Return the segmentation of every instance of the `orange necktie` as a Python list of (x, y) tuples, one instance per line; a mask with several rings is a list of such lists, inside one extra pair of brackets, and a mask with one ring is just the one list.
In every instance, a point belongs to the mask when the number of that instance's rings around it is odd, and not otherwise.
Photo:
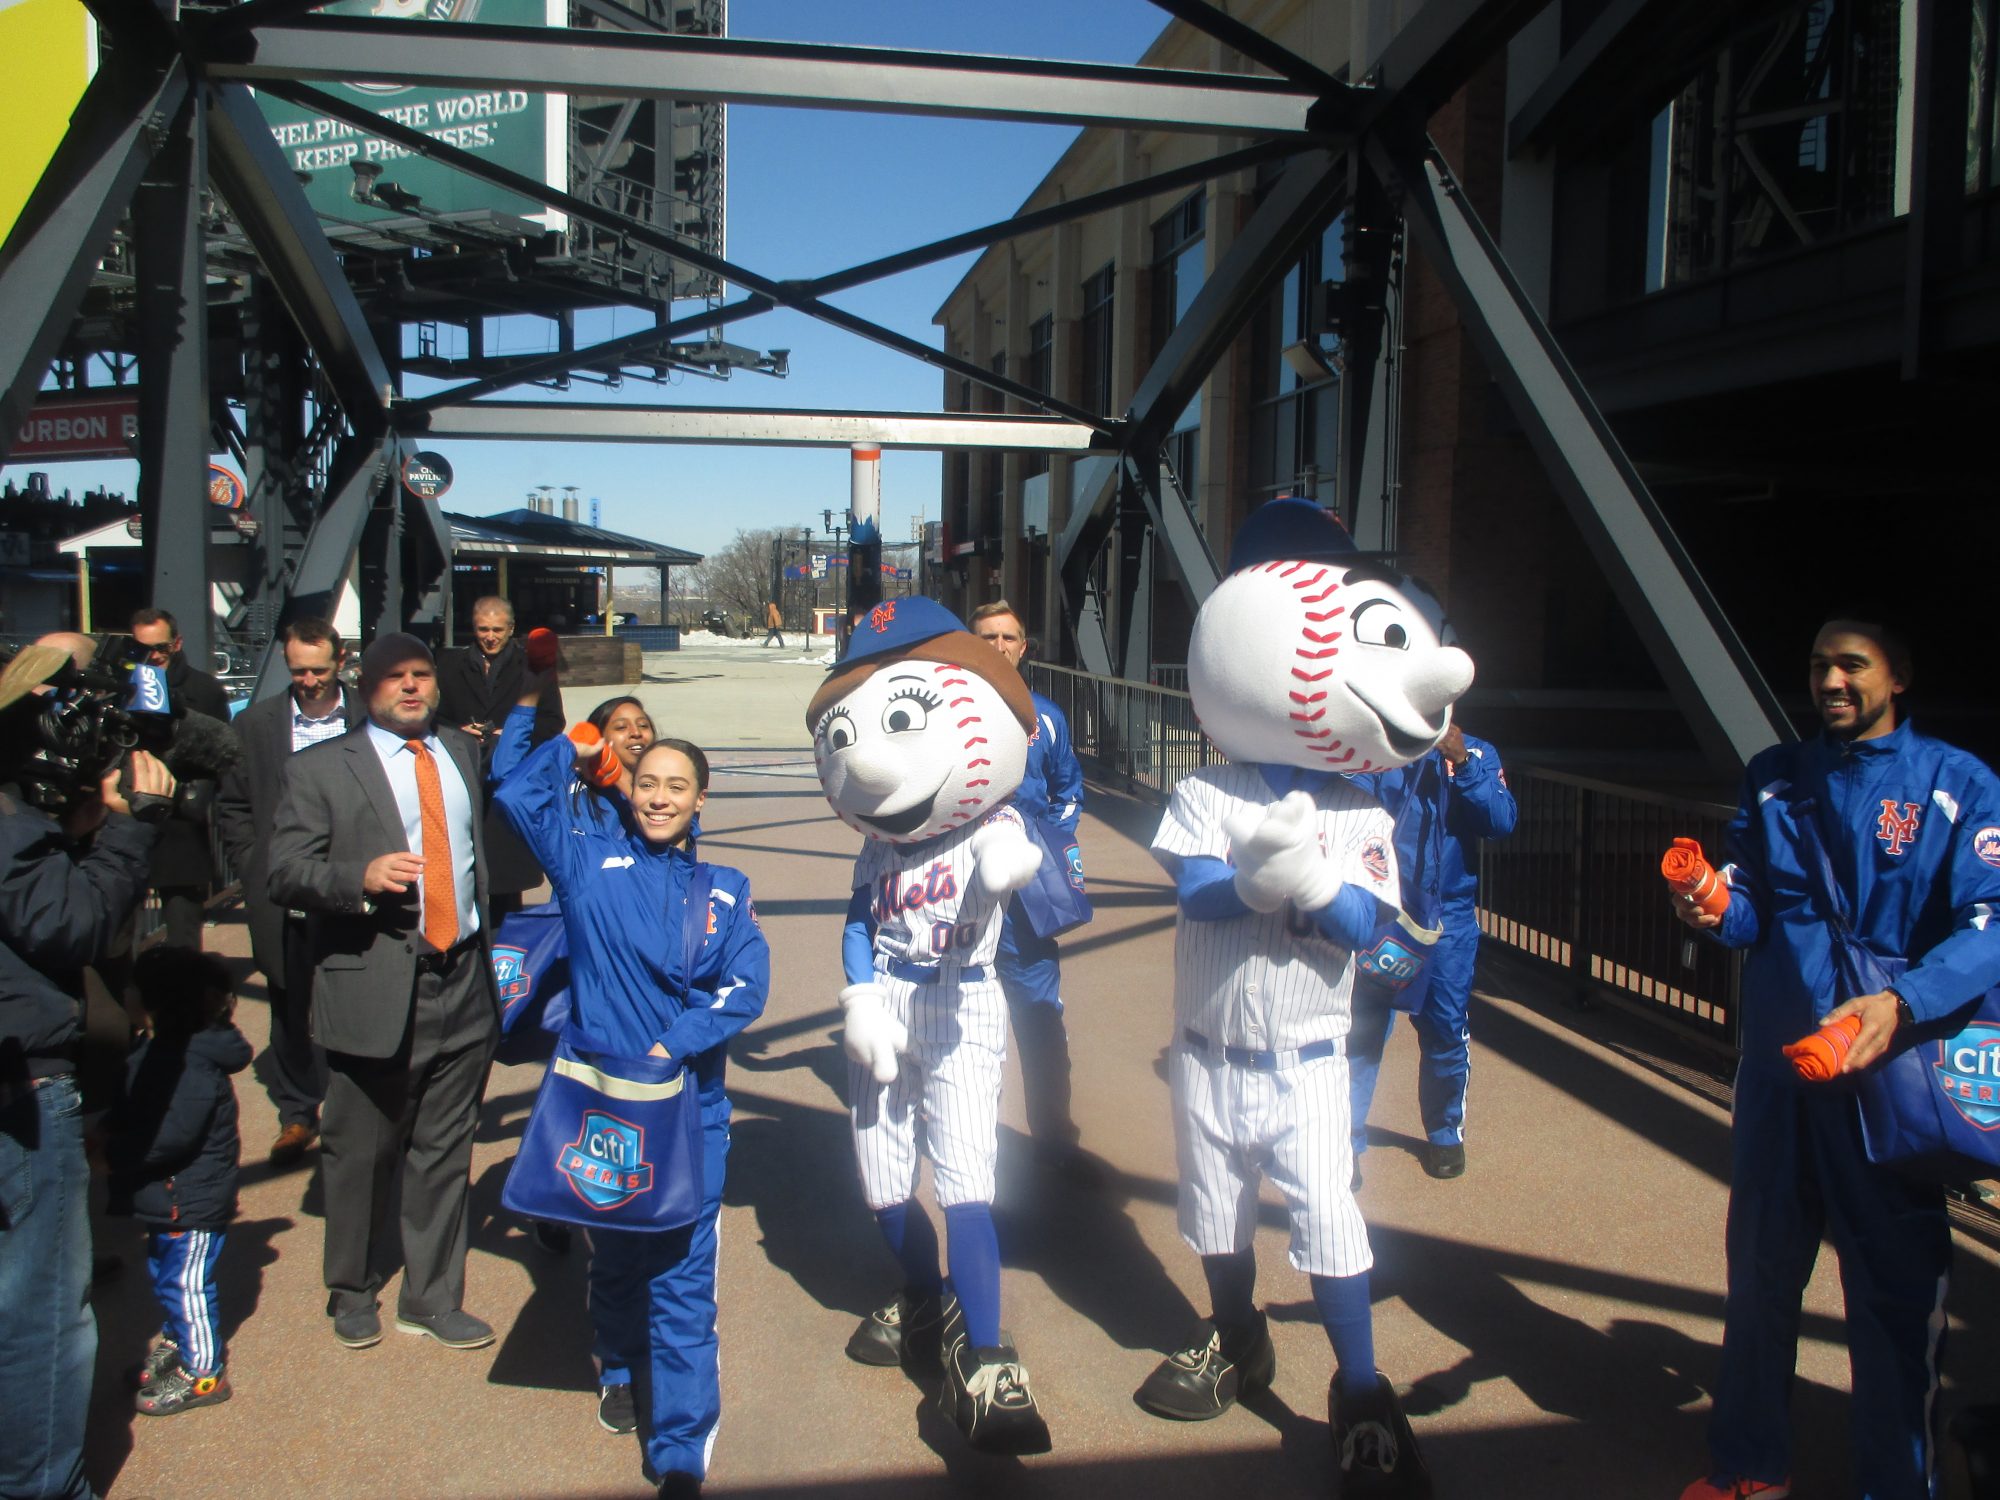
[(406, 740), (415, 758), (425, 869), (422, 879), (423, 936), (440, 953), (451, 948), (458, 942), (459, 926), (452, 855), (440, 776), (434, 759), (423, 739)]

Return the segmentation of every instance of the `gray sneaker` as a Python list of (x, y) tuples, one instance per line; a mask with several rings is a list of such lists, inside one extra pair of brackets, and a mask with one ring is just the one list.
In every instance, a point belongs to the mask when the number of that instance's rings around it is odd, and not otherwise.
[(413, 1315), (398, 1313), (395, 1324), (400, 1332), (432, 1338), (448, 1348), (466, 1350), (482, 1348), (494, 1342), (495, 1334), (489, 1324), (461, 1310), (433, 1315)]

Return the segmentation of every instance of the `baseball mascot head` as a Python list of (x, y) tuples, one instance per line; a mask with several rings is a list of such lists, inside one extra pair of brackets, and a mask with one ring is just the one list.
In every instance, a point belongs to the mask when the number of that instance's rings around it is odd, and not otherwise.
[(1340, 522), (1313, 501), (1286, 496), (1269, 502), (1249, 516), (1231, 553), (1228, 574), (1198, 610), (1189, 651), (1189, 688), (1202, 730), (1232, 760), (1347, 773), (1378, 771), (1412, 763), (1436, 746), (1449, 728), (1452, 705), (1473, 682), (1473, 661), (1443, 639), (1444, 625), (1438, 605), (1409, 580), (1363, 557)]
[(857, 623), (845, 654), (807, 706), (806, 720), (813, 737), (817, 773), (830, 804), (841, 820), (870, 839), (906, 845), (923, 842), (973, 823), (1012, 794), (1020, 782), (1035, 721), (1031, 697), (1020, 675), (993, 646), (971, 634), (951, 612), (927, 597), (906, 597), (882, 602)]

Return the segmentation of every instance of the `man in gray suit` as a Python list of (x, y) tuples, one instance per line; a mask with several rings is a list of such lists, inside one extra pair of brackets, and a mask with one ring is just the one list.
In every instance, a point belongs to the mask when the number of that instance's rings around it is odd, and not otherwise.
[(438, 696), (432, 653), (415, 637), (391, 633), (362, 653), (360, 689), (368, 719), (352, 732), (289, 758), (270, 853), (272, 899), (307, 911), (313, 1034), (325, 1049), (329, 1070), (320, 1141), (327, 1216), (324, 1270), (335, 1337), (348, 1348), (367, 1348), (383, 1337), (378, 1309), (390, 1194), (400, 1158), (402, 1279), (397, 1328), (466, 1350), (492, 1343), (492, 1328), (463, 1310), (469, 1172), (474, 1130), (499, 1025), (485, 908), (478, 749), (467, 735), (434, 725)]
[(239, 879), (255, 960), (266, 980), (270, 1017), (270, 1046), (266, 1061), (268, 1091), (279, 1116), (280, 1132), (268, 1154), (273, 1167), (295, 1165), (318, 1137), (320, 1110), (326, 1087), (326, 1063), (308, 1025), (312, 974), (307, 966), (305, 915), (273, 900), (269, 884), (271, 836), (279, 805), (282, 773), (292, 754), (344, 734), (366, 715), (339, 679), (345, 649), (338, 631), (326, 619), (310, 617), (294, 621), (281, 632), (280, 644), (290, 678), (289, 691), (254, 703), (234, 720), (242, 757), (223, 778), (212, 816)]

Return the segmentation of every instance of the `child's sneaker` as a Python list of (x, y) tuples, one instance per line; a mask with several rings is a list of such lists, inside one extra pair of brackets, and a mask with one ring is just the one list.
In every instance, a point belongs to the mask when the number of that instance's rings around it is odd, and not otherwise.
[(131, 1381), (135, 1388), (144, 1390), (155, 1384), (168, 1370), (178, 1367), (180, 1351), (172, 1339), (163, 1333), (149, 1350), (143, 1361), (131, 1375)]
[(1791, 1494), (1789, 1481), (1770, 1482), (1739, 1478), (1719, 1473), (1696, 1481), (1682, 1492), (1681, 1500), (1753, 1500), (1784, 1500)]
[(209, 1376), (194, 1376), (177, 1364), (139, 1392), (134, 1402), (137, 1412), (147, 1415), (171, 1415), (196, 1407), (227, 1402), (233, 1394), (225, 1373), (220, 1370)]

